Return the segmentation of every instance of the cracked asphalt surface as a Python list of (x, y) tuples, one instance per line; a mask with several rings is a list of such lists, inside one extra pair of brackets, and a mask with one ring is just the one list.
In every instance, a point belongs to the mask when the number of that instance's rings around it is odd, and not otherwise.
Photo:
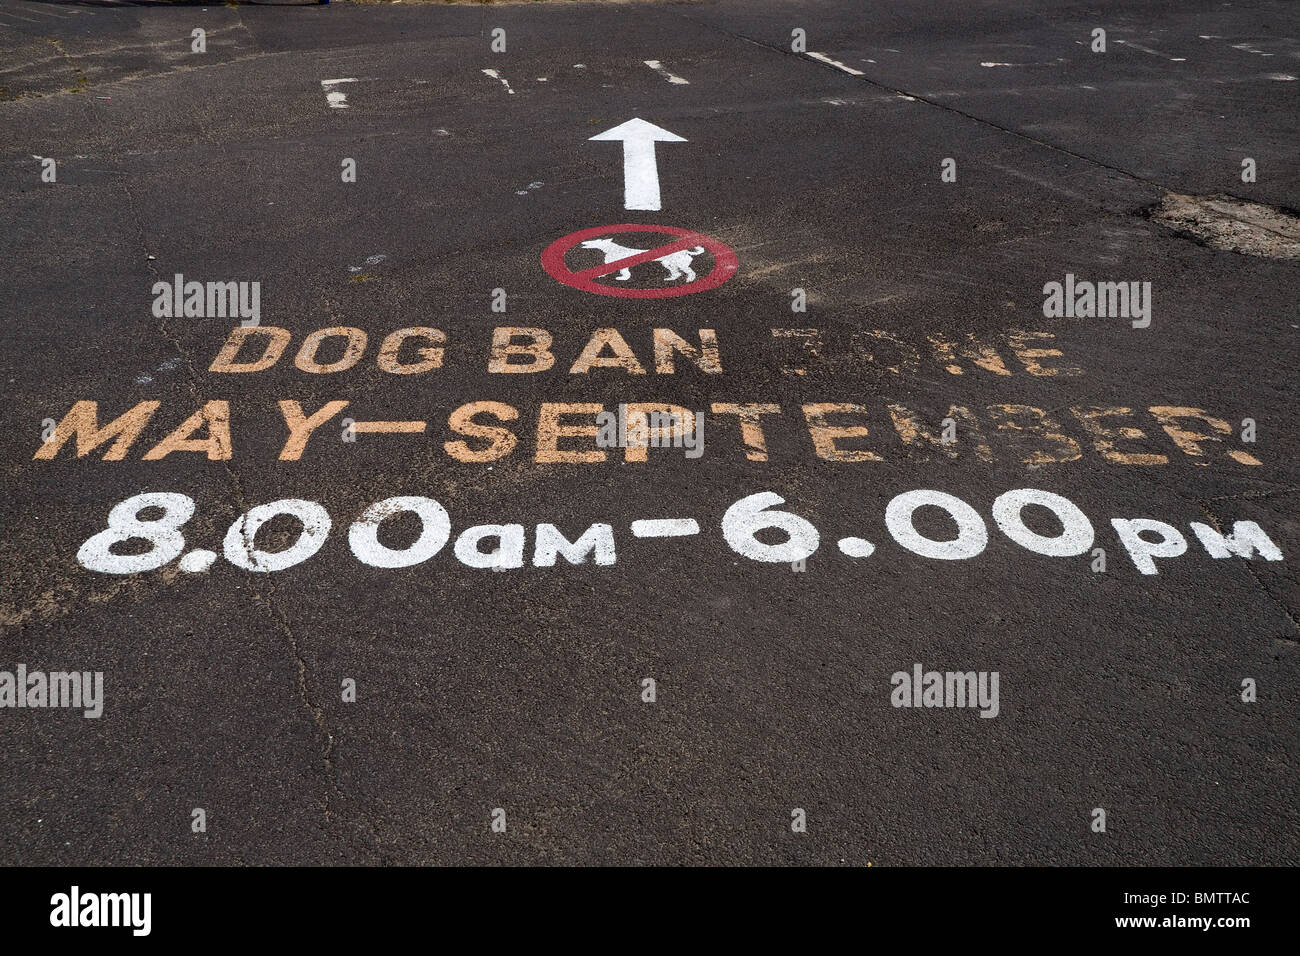
[[(634, 4), (176, 6), (12, 0), (0, 7), (1, 452), (0, 669), (103, 671), (105, 714), (0, 708), (0, 861), (6, 864), (677, 863), (712, 864), (1290, 864), (1296, 862), (1300, 607), (1296, 400), (1298, 265), (1211, 248), (1148, 220), (1167, 191), (1300, 208), (1300, 7), (1285, 2), (886, 2), (742, 0)], [(252, 507), (285, 498), (320, 502), (333, 520), (325, 546), (292, 569), (253, 574), (219, 557), (207, 572), (93, 573), (76, 556), (118, 502), (147, 491), (193, 498), (185, 547), (220, 551), (228, 526)], [(442, 552), (408, 569), (367, 567), (349, 550), (347, 528), (371, 503), (396, 495), (427, 495), (448, 508), (453, 528), (508, 523), (552, 523), (572, 537), (598, 521), (614, 527), (617, 562), (483, 571)], [(575, 230), (629, 222), (699, 229), (737, 251), (739, 271), (718, 289), (664, 300), (599, 297), (556, 283), (538, 262), (544, 248)], [(708, 414), (702, 458), (652, 448), (648, 461), (551, 464), (534, 459), (542, 403), (772, 403), (761, 456), (726, 414)], [(151, 287), (176, 275), (261, 282), (261, 323), (292, 332), (285, 358), (261, 373), (211, 372), (232, 321), (153, 315)], [(972, 505), (988, 526), (988, 547), (970, 560), (933, 560), (905, 550), (885, 527), (886, 504), (912, 489), (940, 489)], [(1108, 562), (1033, 554), (998, 531), (989, 508), (1000, 493), (1028, 486), (1065, 496), (1089, 518)], [(734, 501), (772, 491), (822, 534), (805, 570), (742, 557), (719, 530)], [(122, 461), (72, 451), (37, 461), (45, 423), (96, 400), (101, 424), (148, 400), (160, 408)], [(891, 674), (925, 669), (999, 672), (1000, 713), (891, 707)], [(1066, 277), (1153, 283), (1150, 328), (1119, 318), (1045, 318), (1043, 285)], [(657, 148), (663, 210), (624, 210), (620, 146), (588, 139), (635, 116), (686, 138)], [(445, 452), (451, 411), (477, 400), (512, 406), (518, 447), (498, 461), (460, 462)], [(286, 462), (282, 399), (311, 411), (338, 399), (355, 420), (428, 420), (426, 434), (339, 436), (339, 416)], [(207, 401), (229, 401), (232, 456), (142, 456)], [(1188, 551), (1141, 575), (1112, 530), (1111, 518), (1157, 518), (1183, 531)], [(652, 329), (716, 330), (723, 371), (655, 371)], [(365, 329), (370, 345), (352, 369), (308, 375), (292, 359), (309, 332), (335, 326)], [(489, 372), (494, 327), (548, 329), (555, 367), (532, 375)], [(376, 362), (385, 335), (412, 326), (447, 333), (442, 368), (394, 376)], [(1211, 559), (1188, 526), (1256, 521), (1285, 557)], [(880, 460), (834, 461), (817, 456), (801, 404), (860, 404), (832, 421), (869, 430), (838, 442)], [(937, 428), (952, 405), (971, 409), (984, 437), (960, 430), (956, 457), (895, 427), (890, 404)], [(568, 371), (595, 330), (616, 327), (647, 371)], [(1119, 447), (1166, 460), (1128, 465), (1108, 457), (1071, 408), (1131, 409)], [(1148, 411), (1187, 406), (1232, 424), (1233, 435), (1181, 448)], [(959, 355), (954, 375), (931, 345), (970, 337), (996, 347), (1006, 375)], [(634, 539), (632, 519), (696, 517), (698, 537)], [(992, 406), (1046, 410), (1056, 425), (993, 417)], [(275, 552), (299, 534), (295, 524), (268, 526), (257, 546)], [(859, 534), (876, 545), (871, 557), (848, 558), (835, 542)], [(330, 107), (322, 80), (345, 79), (346, 109)], [(397, 549), (415, 540), (409, 522), (380, 537)], [(954, 532), (918, 512), (917, 528), (940, 540)], [(794, 28), (825, 61), (791, 51)], [(791, 809), (807, 810), (808, 832), (791, 832)], [(357, 160), (357, 182), (341, 182), (342, 159)], [(56, 159), (57, 181), (43, 183), (41, 157)]]

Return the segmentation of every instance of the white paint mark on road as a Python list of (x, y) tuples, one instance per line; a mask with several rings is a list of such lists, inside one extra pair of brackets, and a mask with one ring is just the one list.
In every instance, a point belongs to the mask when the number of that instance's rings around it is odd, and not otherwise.
[(483, 69), (481, 72), (491, 78), (498, 80), (505, 88), (508, 93), (513, 95), (515, 91), (510, 86), (507, 80), (497, 71), (493, 69)]
[(844, 537), (837, 542), (837, 546), (842, 553), (850, 557), (870, 557), (874, 552), (875, 548), (872, 543), (864, 539), (856, 537)]
[(1171, 62), (1185, 62), (1186, 58), (1176, 57), (1171, 57), (1167, 54), (1131, 41), (1121, 39), (1114, 42), (1128, 46), (1150, 55), (1154, 55), (1165, 59)]
[[(106, 527), (86, 540), (77, 551), (77, 562), (91, 572), (125, 575), (157, 570), (179, 558), (179, 570), (190, 574), (208, 570), (218, 555), (203, 549), (188, 550), (182, 528), (195, 514), (195, 502), (186, 495), (154, 492), (134, 496), (111, 507)], [(293, 567), (320, 552), (331, 530), (331, 520), (323, 505), (300, 499), (284, 499), (252, 508), (229, 527), (222, 546), (227, 559), (239, 569), (274, 573)], [(385, 499), (369, 507), (349, 528), (349, 545), (355, 557), (372, 568), (399, 569), (419, 564), (440, 553), (450, 538), (452, 524), (447, 510), (434, 499), (404, 496)], [(898, 494), (887, 506), (885, 520), (897, 544), (923, 557), (947, 561), (969, 559), (985, 552), (989, 534), (981, 515), (960, 499), (931, 489)], [(1034, 554), (1054, 559), (1085, 555), (1096, 539), (1093, 525), (1079, 508), (1061, 495), (1029, 487), (1003, 493), (991, 507), (998, 529), (1013, 543)], [(785, 499), (770, 491), (741, 498), (725, 510), (720, 529), (727, 545), (737, 554), (756, 562), (799, 565), (818, 550), (821, 534), (807, 519), (784, 509)], [(488, 524), (466, 528), (455, 541), (454, 557), (467, 567), (502, 570), (523, 567), (526, 528), (519, 524)], [(533, 566), (556, 567), (560, 556), (569, 564), (615, 565), (613, 525), (594, 522), (574, 541), (551, 524), (537, 524)], [(1175, 559), (1189, 551), (1189, 538), (1173, 526), (1157, 520), (1111, 518), (1110, 524), (1140, 574), (1158, 575), (1157, 559)], [(1254, 521), (1233, 521), (1230, 531), (1193, 520), (1189, 526), (1206, 554), (1213, 560), (1284, 561), (1284, 553)], [(688, 517), (631, 521), (632, 534), (641, 539), (700, 535), (699, 522)], [(254, 546), (259, 528), (282, 517), (294, 518), (300, 527), (289, 548), (267, 553)], [(381, 525), (390, 518), (408, 515), (420, 521), (419, 538), (397, 550), (378, 541)], [(1030, 506), (1050, 512), (1060, 532), (1048, 535), (1029, 527), (1023, 513)], [(920, 530), (915, 525), (915, 513), (922, 508), (938, 509), (956, 528), (956, 537), (936, 530), (931, 517)], [(843, 537), (835, 545), (848, 558), (868, 557), (878, 549), (861, 537)], [(149, 550), (135, 555), (115, 555), (111, 548), (134, 538), (150, 544)], [(141, 517), (148, 508), (162, 511), (160, 517)], [(482, 549), (483, 539), (496, 539), (490, 550)], [(786, 539), (778, 544), (764, 543), (773, 536)]]
[[(1002, 494), (993, 503), (992, 514), (1000, 530), (1015, 543), (1034, 553), (1050, 557), (1068, 557), (1081, 555), (1092, 546), (1095, 536), (1093, 526), (1080, 509), (1063, 496), (1037, 489), (1016, 489)], [(1061, 534), (1050, 537), (1041, 535), (1025, 524), (1022, 510), (1031, 505), (1050, 511), (1062, 526)]]
[(863, 72), (848, 66), (822, 53), (813, 51), (806, 51), (806, 55), (821, 62), (834, 67), (854, 76), (863, 76)]
[[(264, 573), (286, 569), (314, 555), (323, 545), (331, 528), (331, 520), (325, 509), (319, 504), (301, 499), (283, 499), (253, 507), (230, 526), (224, 539), (223, 550), (227, 560), (237, 567), (250, 571)], [(262, 551), (253, 545), (260, 526), (280, 515), (288, 515), (298, 519), (302, 526), (302, 532), (294, 544), (287, 548), (273, 552)], [(189, 503), (189, 514), (193, 514), (193, 502)]]
[[(432, 499), (415, 496), (399, 496), (386, 499), (369, 507), (349, 528), (349, 546), (356, 557), (369, 566), (390, 569), (409, 567), (427, 560), (441, 550), (449, 539), (451, 530), (450, 516), (441, 504)], [(379, 527), (387, 517), (407, 512), (414, 514), (420, 519), (421, 531), (415, 542), (400, 550), (391, 549), (377, 540)]]
[[(108, 527), (84, 541), (77, 553), (77, 563), (91, 571), (113, 574), (128, 574), (154, 570), (180, 556), (185, 546), (184, 537), (178, 529), (193, 517), (195, 506), (193, 499), (181, 494), (154, 492), (137, 495), (115, 505), (109, 512)], [(112, 552), (111, 547), (131, 538), (144, 536), (154, 544), (149, 550), (139, 554), (121, 555)], [(141, 511), (150, 508), (163, 509), (163, 517), (142, 523), (137, 517)]]
[[(1134, 564), (1143, 575), (1159, 574), (1153, 558), (1169, 558), (1181, 556), (1187, 549), (1187, 541), (1177, 529), (1166, 523), (1151, 519), (1111, 519), (1111, 523)], [(1155, 541), (1141, 537), (1142, 532), (1161, 535), (1161, 540)]]
[(654, 519), (636, 520), (631, 523), (631, 531), (634, 536), (640, 538), (685, 536), (699, 534), (700, 529), (697, 520), (689, 518), (672, 518), (668, 519)]
[[(918, 490), (901, 494), (890, 501), (886, 509), (886, 526), (896, 542), (908, 550), (925, 557), (943, 560), (958, 560), (973, 557), (981, 553), (987, 544), (987, 529), (981, 517), (970, 505), (950, 494), (931, 490)], [(957, 538), (947, 540), (936, 540), (925, 537), (913, 525), (913, 512), (924, 506), (936, 507), (946, 511), (958, 530)]]
[[(388, 258), (385, 254), (375, 254), (367, 257), (364, 261), (364, 265), (373, 267), (380, 264)], [(363, 271), (363, 266), (348, 266), (349, 272), (357, 273)]]
[(517, 190), (515, 194), (521, 196), (526, 195), (533, 190), (539, 189), (545, 184), (541, 181), (534, 181), (529, 183), (525, 189), (521, 190)]
[(215, 560), (217, 556), (215, 552), (203, 549), (197, 549), (184, 555), (179, 562), (179, 567), (181, 571), (189, 573), (200, 573), (208, 570)]
[(665, 68), (659, 60), (645, 60), (644, 63), (656, 72), (670, 83), (676, 85), (689, 85), (689, 81), (681, 77), (674, 74)]
[(1267, 74), (1265, 78), (1276, 81), (1296, 81), (1297, 77), (1293, 75), (1281, 73)]
[[(777, 506), (784, 504), (785, 499), (773, 492), (760, 492), (738, 500), (723, 514), (722, 527), (724, 539), (733, 550), (745, 557), (767, 563), (788, 563), (804, 560), (815, 553), (820, 543), (820, 535), (816, 528), (805, 519), (791, 512), (778, 510)], [(757, 537), (759, 532), (774, 530), (787, 536), (781, 544), (766, 544)]]
[[(179, 368), (182, 360), (178, 357), (173, 357), (163, 361), (154, 371), (157, 372), (172, 372)], [(134, 379), (135, 384), (140, 385), (150, 384), (154, 380), (152, 375), (146, 372), (141, 374)]]
[(1054, 66), (1065, 61), (1061, 57), (1056, 60), (1051, 62), (1033, 63), (1013, 63), (989, 61), (981, 61), (980, 66), (984, 68), (1002, 68), (1009, 67), (1013, 68), (1024, 67), (1047, 66)]
[[(1276, 55), (1257, 48), (1250, 42), (1230, 43), (1232, 49), (1256, 55), (1270, 57)], [(1200, 39), (1210, 39), (1229, 40), (1230, 38), (1219, 35), (1198, 35)]]
[(655, 146), (655, 142), (688, 142), (685, 138), (638, 118), (634, 118), (588, 139), (595, 141), (621, 141), (623, 145), (625, 188), (625, 208), (631, 210), (647, 210), (656, 211), (662, 209)]
[[(456, 558), (463, 564), (469, 567), (493, 570), (498, 569), (502, 570), (515, 569), (523, 566), (523, 556), (525, 528), (518, 524), (503, 525), (485, 525), (468, 528), (458, 537), (453, 549)], [(478, 545), (485, 538), (497, 538), (498, 546), (492, 552), (483, 552)]]
[(335, 109), (345, 109), (349, 108), (346, 94), (334, 88), (340, 84), (356, 82), (356, 78), (338, 78), (340, 79), (320, 80), (322, 88), (326, 93), (328, 105)]

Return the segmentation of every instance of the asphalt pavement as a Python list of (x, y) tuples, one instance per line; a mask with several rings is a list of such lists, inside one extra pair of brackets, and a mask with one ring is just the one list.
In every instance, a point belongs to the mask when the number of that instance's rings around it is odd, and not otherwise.
[[(1284, 2), (1041, 0), (453, 4), (197, 5), (9, 0), (0, 7), (0, 469), (0, 862), (7, 864), (1293, 864), (1298, 857), (1300, 457), (1296, 397), (1300, 288), (1300, 6)], [(1273, 250), (1257, 255), (1157, 220), (1169, 195), (1218, 200), (1220, 231)], [(102, 674), (102, 714), (91, 718), (17, 677), (24, 672)], [(701, 430), (639, 448), (630, 427), (658, 408)], [(243, 283), (245, 313), (213, 315), (206, 283)]]

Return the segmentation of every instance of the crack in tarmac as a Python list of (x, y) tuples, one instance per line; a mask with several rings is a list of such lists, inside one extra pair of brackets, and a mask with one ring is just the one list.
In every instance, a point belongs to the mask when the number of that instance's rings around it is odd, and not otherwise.
[[(1278, 606), (1291, 622), (1300, 635), (1300, 615), (1272, 593), (1261, 577), (1250, 559), (1240, 562), (1254, 580), (1257, 586), (1274, 604)], [(1230, 499), (1239, 496), (1220, 496), (1219, 498), (1198, 500), (1197, 502), (1213, 527), (1220, 535), (1224, 534), (1223, 523), (1216, 513), (1210, 507), (1207, 501)], [(1300, 643), (1296, 638), (1278, 637), (1294, 643)]]
[[(286, 639), (296, 667), (296, 690), (302, 704), (325, 739), (324, 751), (321, 755), (328, 783), (324, 801), (325, 820), (331, 823), (333, 816), (332, 795), (340, 792), (334, 768), (335, 738), (322, 707), (312, 699), (307, 680), (308, 673), (307, 662), (285, 612), (275, 603), (275, 584), (268, 579), (265, 596), (257, 587), (253, 578), (254, 572), (248, 572), (247, 577), (250, 592), (278, 622), (280, 630)], [(201, 381), (192, 356), (169, 329), (166, 319), (160, 319), (158, 332), (180, 355), (186, 370), (186, 389), (196, 404), (202, 404), (200, 389)], [(118, 184), (126, 198), (126, 205), (139, 236), (141, 253), (146, 256), (146, 268), (155, 281), (161, 281), (149, 251), (148, 234), (128, 178), (117, 178)], [(228, 461), (222, 464), (240, 514), (246, 514), (249, 508), (241, 481)], [(97, 136), (103, 149), (108, 141), (104, 126), (91, 100), (87, 100), (88, 109), (97, 129)]]
[(1069, 156), (1097, 167), (1117, 173), (1143, 184), (1169, 192), (1173, 190), (1159, 182), (1142, 176), (1125, 169), (1088, 156), (976, 115), (918, 93), (894, 87), (863, 74), (849, 75), (833, 65), (778, 47), (739, 33), (734, 33), (714, 24), (699, 21), (673, 9), (675, 15), (698, 26), (702, 26), (722, 34), (754, 45), (778, 54), (817, 64), (824, 70), (829, 70), (852, 81), (860, 81), (878, 89), (948, 112), (1031, 143)]

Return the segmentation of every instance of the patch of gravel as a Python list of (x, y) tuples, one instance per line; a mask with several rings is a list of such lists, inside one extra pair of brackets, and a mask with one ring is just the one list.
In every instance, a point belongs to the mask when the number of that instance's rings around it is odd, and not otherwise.
[(1300, 217), (1282, 210), (1225, 196), (1194, 196), (1167, 192), (1161, 203), (1150, 215), (1151, 220), (1197, 240), (1212, 248), (1275, 259), (1300, 260)]

